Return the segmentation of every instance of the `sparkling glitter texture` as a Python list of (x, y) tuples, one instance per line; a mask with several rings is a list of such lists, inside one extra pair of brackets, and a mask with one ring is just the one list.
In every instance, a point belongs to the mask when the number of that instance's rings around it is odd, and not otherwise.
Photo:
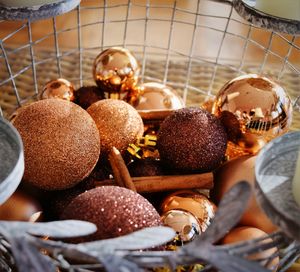
[(130, 51), (124, 48), (118, 47), (112, 47), (101, 52), (96, 58), (94, 62), (93, 68), (93, 72), (94, 78), (98, 86), (105, 92), (109, 94), (108, 98), (112, 98), (111, 94), (116, 94), (118, 99), (120, 97), (120, 93), (124, 93), (133, 89), (134, 89), (137, 83), (140, 70), (139, 66), (137, 61)]
[(128, 189), (115, 186), (103, 186), (88, 191), (76, 197), (66, 208), (62, 216), (63, 219), (72, 219), (85, 220), (96, 224), (98, 231), (87, 239), (89, 240), (98, 239), (104, 239), (116, 237), (124, 235), (146, 227), (157, 226), (161, 225), (160, 216), (151, 204), (144, 198), (140, 195)]
[(25, 157), (25, 168), (24, 179), (34, 185), (43, 189), (50, 190), (60, 190), (72, 187), (89, 175), (98, 161), (100, 150), (100, 144), (99, 133), (95, 123), (87, 112), (77, 105), (71, 102), (60, 99), (47, 99), (35, 102), (17, 111), (16, 115), (13, 120), (13, 124), (18, 130), (23, 140)]
[(150, 83), (145, 83), (140, 86), (141, 90), (141, 94), (139, 98), (139, 102), (135, 109), (139, 110), (162, 110), (179, 109), (184, 107), (184, 103), (182, 99), (177, 95), (173, 89), (162, 84), (153, 82), (148, 82)]
[(58, 98), (70, 101), (74, 101), (75, 97), (74, 96), (74, 87), (72, 83), (65, 79), (61, 78), (50, 81), (46, 84), (43, 89), (40, 95), (40, 99)]
[(291, 101), (284, 89), (281, 86), (267, 78), (253, 74), (238, 77), (225, 84), (216, 97), (212, 111), (216, 116), (220, 118), (227, 131), (230, 142), (228, 146), (227, 154), (231, 157), (247, 154), (255, 154), (268, 142), (274, 138), (288, 131), (292, 120), (292, 106)]
[(211, 171), (219, 165), (225, 155), (227, 140), (226, 132), (220, 121), (214, 116), (205, 110), (198, 108), (185, 108), (176, 111), (171, 115), (165, 119), (161, 125), (158, 135), (157, 146), (163, 163), (172, 168), (186, 172), (195, 171)]
[(101, 152), (105, 158), (114, 146), (122, 152), (126, 150), (129, 144), (135, 142), (137, 138), (142, 136), (144, 129), (143, 122), (140, 116), (136, 110), (131, 106), (125, 102), (120, 100), (105, 99), (95, 103), (87, 109), (88, 113), (92, 116), (99, 130), (101, 142)]

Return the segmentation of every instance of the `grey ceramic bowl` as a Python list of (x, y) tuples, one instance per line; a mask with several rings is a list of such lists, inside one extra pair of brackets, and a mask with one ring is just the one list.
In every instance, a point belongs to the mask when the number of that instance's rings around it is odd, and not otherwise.
[(0, 204), (6, 201), (17, 188), (22, 178), (24, 171), (24, 157), (23, 146), (21, 138), (18, 132), (11, 124), (0, 117)]
[(296, 163), (300, 149), (300, 131), (298, 132), (291, 132), (272, 141), (261, 150), (256, 160), (255, 170), (256, 178), (256, 196), (259, 203), (273, 223), (280, 227), (282, 231), (292, 238), (300, 241), (300, 207), (295, 200), (292, 191), (292, 186), (293, 178), (295, 173)]

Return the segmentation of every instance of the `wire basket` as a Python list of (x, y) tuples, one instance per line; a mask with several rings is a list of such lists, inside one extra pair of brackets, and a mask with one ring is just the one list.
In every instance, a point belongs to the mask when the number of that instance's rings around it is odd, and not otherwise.
[[(300, 36), (281, 33), (266, 29), (246, 21), (235, 11), (234, 4), (243, 1), (181, 0), (152, 1), (148, 0), (123, 0), (101, 1), (83, 0), (81, 4), (68, 13), (47, 19), (14, 21), (0, 20), (0, 115), (7, 117), (17, 108), (35, 98), (46, 82), (59, 77), (67, 78), (77, 87), (94, 84), (92, 69), (93, 60), (102, 50), (114, 46), (121, 46), (130, 49), (138, 59), (141, 65), (141, 73), (140, 82), (156, 81), (172, 86), (182, 97), (187, 106), (198, 106), (212, 98), (226, 82), (239, 75), (249, 73), (261, 74), (272, 78), (281, 84), (288, 92), (293, 102), (294, 109), (292, 129), (300, 129)], [(282, 266), (282, 272), (288, 266)]]

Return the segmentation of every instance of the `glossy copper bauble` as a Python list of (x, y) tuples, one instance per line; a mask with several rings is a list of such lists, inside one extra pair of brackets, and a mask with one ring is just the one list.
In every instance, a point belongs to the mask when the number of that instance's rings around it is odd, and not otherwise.
[(193, 191), (186, 190), (182, 191), (178, 191), (166, 197), (161, 205), (161, 209), (163, 213), (174, 209), (188, 211), (196, 217), (200, 224), (201, 231), (205, 231), (209, 225), (215, 213), (217, 208), (215, 204), (208, 199), (205, 195)]
[(227, 153), (230, 157), (234, 157), (238, 155), (249, 154), (255, 154), (268, 142), (274, 138), (288, 131), (292, 120), (292, 104), (290, 98), (282, 87), (268, 78), (253, 74), (249, 74), (238, 77), (225, 84), (216, 97), (212, 110), (215, 115), (220, 118), (226, 128), (230, 142)]
[(175, 210), (170, 210), (166, 212), (162, 215), (161, 219), (164, 225), (173, 228), (176, 232), (181, 242), (184, 243), (192, 241), (197, 235), (201, 234), (201, 229), (200, 224), (196, 217), (194, 215), (187, 211), (179, 210), (177, 210), (173, 209)]
[(184, 107), (184, 103), (181, 97), (176, 94), (175, 90), (163, 84), (158, 83), (154, 82), (145, 83), (140, 86), (140, 92), (141, 94), (139, 98), (139, 102), (135, 109), (140, 110), (174, 110), (179, 109)]
[(74, 101), (75, 100), (74, 93), (74, 89), (75, 91), (73, 84), (67, 80), (62, 78), (61, 78), (50, 81), (46, 84), (43, 89), (40, 95), (40, 99), (58, 98), (70, 101)]
[(96, 82), (100, 89), (101, 89), (108, 94), (108, 98), (113, 98), (120, 99), (120, 94), (134, 89), (137, 83), (140, 70), (139, 65), (136, 59), (129, 50), (124, 48), (118, 47), (112, 47), (105, 50), (99, 54), (96, 58), (94, 62), (93, 69), (93, 75)]

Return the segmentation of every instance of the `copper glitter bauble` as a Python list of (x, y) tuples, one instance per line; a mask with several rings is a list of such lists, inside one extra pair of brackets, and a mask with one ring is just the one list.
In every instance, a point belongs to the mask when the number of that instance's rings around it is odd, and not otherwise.
[(169, 110), (173, 109), (174, 110), (179, 109), (184, 107), (184, 103), (182, 99), (174, 92), (176, 91), (172, 89), (163, 84), (153, 82), (145, 83), (140, 86), (141, 90), (141, 94), (139, 98), (139, 103), (135, 108), (138, 110)]
[(130, 143), (134, 143), (136, 139), (142, 136), (144, 131), (143, 122), (140, 116), (136, 110), (130, 105), (123, 101), (119, 100), (108, 99), (104, 99), (93, 104), (87, 110), (94, 120), (98, 128), (100, 134), (101, 144), (101, 151), (104, 157), (111, 151), (112, 147), (115, 147), (122, 152), (125, 151)]
[(137, 83), (140, 70), (137, 60), (135, 58), (128, 49), (123, 48), (119, 47), (112, 47), (101, 52), (96, 58), (94, 62), (93, 68), (93, 72), (94, 78), (97, 84), (103, 91), (108, 93), (110, 98), (114, 98), (115, 96), (112, 97), (111, 94), (117, 94), (116, 98), (120, 98), (120, 93), (124, 93), (134, 88)]
[(14, 126), (18, 129), (24, 144), (25, 162), (25, 167), (24, 180), (40, 188), (48, 190), (60, 190), (72, 187), (89, 175), (98, 161), (100, 150), (100, 142), (99, 133), (96, 124), (88, 113), (83, 109), (74, 103), (60, 99), (48, 99), (35, 102), (26, 107), (18, 112), (13, 121)]
[(115, 186), (103, 186), (88, 191), (76, 197), (66, 208), (62, 215), (62, 219), (73, 219), (82, 220), (94, 223), (97, 227), (97, 232), (87, 238), (87, 240), (106, 239), (125, 235), (143, 228), (162, 225), (161, 224), (160, 216), (151, 204), (144, 198), (140, 195), (128, 189)]
[(176, 232), (180, 241), (184, 243), (192, 241), (197, 235), (201, 234), (201, 230), (200, 223), (194, 215), (187, 211), (179, 210), (173, 209), (175, 210), (170, 210), (165, 213), (161, 216), (161, 219), (164, 225), (173, 228)]
[(205, 195), (191, 191), (186, 190), (184, 191), (179, 191), (172, 194), (166, 197), (161, 205), (161, 209), (163, 213), (174, 209), (187, 211), (194, 215), (200, 223), (200, 227), (202, 232), (206, 230), (215, 214), (217, 208), (215, 204), (210, 201)]
[(228, 150), (228, 156), (233, 157), (245, 154), (255, 154), (268, 142), (274, 138), (288, 131), (292, 120), (292, 106), (291, 101), (284, 89), (279, 85), (270, 79), (253, 74), (238, 77), (225, 84), (216, 97), (213, 107), (213, 114), (220, 118), (227, 130), (230, 142)]
[(54, 80), (53, 80), (47, 83), (44, 87), (40, 95), (40, 99), (58, 98), (70, 101), (74, 101), (75, 97), (74, 96), (74, 87), (72, 83), (65, 79), (61, 78), (58, 79)]
[(184, 172), (199, 171), (199, 172), (210, 171), (216, 168), (221, 162), (225, 154), (227, 142), (227, 138), (225, 130), (220, 121), (214, 116), (208, 112), (200, 108), (185, 108), (183, 109), (177, 110), (165, 119), (162, 123), (158, 134), (157, 145), (161, 158), (162, 163), (171, 168)]

